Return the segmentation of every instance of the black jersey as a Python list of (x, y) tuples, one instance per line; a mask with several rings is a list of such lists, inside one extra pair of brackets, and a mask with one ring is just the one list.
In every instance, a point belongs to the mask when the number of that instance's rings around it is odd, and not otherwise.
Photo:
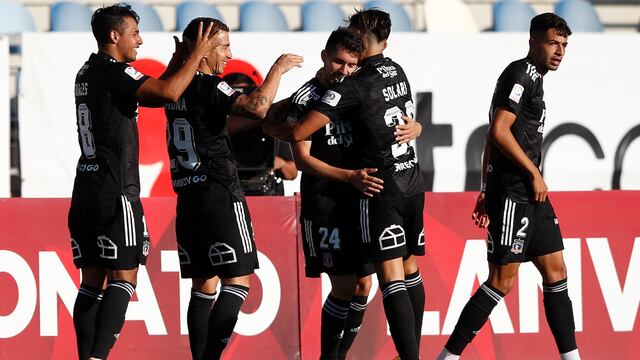
[(141, 84), (149, 78), (126, 63), (118, 62), (106, 54), (99, 53), (91, 55), (78, 72), (75, 81), (76, 116), (81, 154), (77, 164), (72, 200), (77, 205), (112, 205), (122, 194), (132, 201), (138, 201), (140, 193), (140, 186), (138, 162), (139, 145), (137, 123), (138, 104), (134, 94)]
[[(489, 118), (491, 122), (495, 109), (502, 108), (516, 115), (516, 119), (511, 128), (511, 132), (519, 145), (531, 161), (539, 168), (541, 160), (541, 146), (546, 112), (545, 103), (543, 99), (543, 79), (529, 58), (525, 58), (509, 64), (498, 79), (490, 109)], [(487, 177), (487, 191), (497, 194), (506, 192), (514, 201), (522, 203), (531, 201), (533, 194), (530, 178), (527, 172), (504, 155), (494, 143), (490, 141), (488, 152), (489, 165)]]
[(167, 140), (173, 188), (176, 193), (202, 186), (207, 186), (213, 181), (217, 182), (241, 198), (244, 196), (240, 184), (229, 137), (226, 129), (227, 121), (227, 115), (233, 103), (241, 93), (236, 91), (219, 77), (198, 72), (178, 101), (174, 103), (165, 104), (165, 111), (167, 118)]
[[(318, 221), (328, 221), (336, 205), (336, 201), (350, 185), (334, 182), (322, 177), (316, 177), (303, 171), (301, 183), (301, 215), (306, 219)], [(310, 155), (332, 166), (344, 167), (342, 159), (343, 153), (353, 142), (350, 122), (338, 119), (315, 132), (310, 138), (311, 142)], [(291, 96), (287, 117), (288, 122), (293, 123), (301, 120), (311, 107), (322, 98), (327, 89), (314, 77), (306, 83)]]
[(380, 196), (391, 198), (405, 198), (424, 191), (424, 186), (419, 172), (418, 161), (413, 147), (408, 144), (397, 144), (395, 138), (395, 126), (403, 123), (402, 115), (414, 116), (415, 109), (409, 82), (402, 68), (390, 59), (380, 54), (361, 61), (359, 69), (341, 83), (327, 91), (315, 109), (329, 117), (333, 123), (345, 118), (350, 120), (354, 143), (345, 154), (345, 165), (349, 168), (377, 168), (378, 172), (372, 175), (384, 179), (384, 189)]

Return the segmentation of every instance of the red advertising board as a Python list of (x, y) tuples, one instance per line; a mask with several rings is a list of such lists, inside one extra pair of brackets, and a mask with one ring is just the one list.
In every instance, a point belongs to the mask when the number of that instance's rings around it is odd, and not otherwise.
[[(640, 334), (637, 323), (640, 297), (640, 192), (591, 192), (553, 193), (551, 197), (562, 228), (578, 341), (583, 359), (633, 359), (640, 351)], [(65, 199), (0, 199), (0, 359), (75, 358), (75, 341), (70, 314), (80, 276), (71, 261), (66, 220), (69, 201)], [(317, 359), (319, 352), (319, 322), (323, 295), (329, 291), (320, 280), (303, 278), (303, 259), (299, 245), (296, 197), (249, 198), (261, 268), (253, 277), (251, 290), (224, 358), (231, 359)], [(468, 298), (487, 275), (485, 233), (474, 227), (469, 217), (476, 197), (473, 193), (426, 193), (425, 213), (426, 255), (419, 261), (426, 294), (421, 354), (423, 359), (433, 359), (442, 348)], [(188, 342), (184, 320), (188, 298), (189, 283), (179, 279), (174, 230), (175, 201), (172, 197), (143, 199), (153, 247), (146, 269), (141, 271), (137, 291), (128, 311), (126, 324), (111, 359), (188, 359)], [(466, 359), (557, 359), (554, 341), (546, 324), (538, 275), (529, 263), (522, 266), (516, 287), (494, 311), (488, 323), (464, 353)], [(368, 307), (363, 325), (350, 354), (350, 359), (391, 359), (395, 354), (385, 322), (379, 291), (374, 285), (375, 294)]]

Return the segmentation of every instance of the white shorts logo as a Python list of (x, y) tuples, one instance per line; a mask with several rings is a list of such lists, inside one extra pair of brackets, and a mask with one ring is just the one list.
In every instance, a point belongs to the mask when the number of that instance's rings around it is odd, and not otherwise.
[(342, 95), (332, 90), (327, 90), (329, 91), (326, 91), (322, 99), (322, 102), (334, 107), (337, 105)]
[(143, 74), (139, 72), (134, 68), (130, 66), (131, 67), (127, 67), (124, 71), (125, 73), (135, 80), (138, 80), (143, 77)]
[(519, 103), (519, 102), (524, 91), (524, 87), (521, 85), (516, 83), (513, 87), (509, 96), (510, 97), (508, 98), (517, 103)]
[(394, 224), (384, 229), (378, 240), (379, 240), (380, 250), (386, 250), (396, 248), (405, 245), (405, 231), (400, 225)]
[(97, 237), (97, 244), (101, 251), (100, 257), (106, 259), (118, 259), (118, 249), (116, 244), (109, 238), (106, 236), (102, 235)]
[(234, 249), (226, 243), (216, 242), (210, 248), (209, 253), (209, 257), (212, 265), (215, 266), (237, 262), (236, 253)]
[(217, 86), (218, 89), (222, 92), (228, 96), (230, 96), (234, 94), (235, 92), (235, 90), (229, 86), (226, 82), (222, 81)]

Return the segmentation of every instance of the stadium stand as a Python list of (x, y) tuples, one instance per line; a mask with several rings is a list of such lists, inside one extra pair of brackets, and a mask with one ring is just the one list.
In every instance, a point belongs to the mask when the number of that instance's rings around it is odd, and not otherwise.
[(14, 34), (24, 32), (29, 32), (36, 31), (35, 23), (29, 10), (20, 3), (5, 0), (0, 2), (0, 34)]
[(164, 31), (165, 30), (161, 20), (158, 14), (154, 8), (150, 5), (145, 3), (137, 2), (131, 2), (132, 8), (137, 12), (140, 17), (139, 29), (142, 32)]
[(346, 17), (344, 13), (338, 4), (331, 2), (319, 0), (312, 0), (304, 3), (301, 7), (301, 31), (331, 31), (339, 26), (344, 25)]
[(283, 13), (277, 5), (262, 1), (248, 1), (241, 4), (239, 9), (240, 31), (269, 32), (288, 31), (289, 29), (288, 25)]
[(574, 32), (603, 32), (604, 30), (603, 26), (593, 6), (589, 2), (582, 0), (560, 0), (555, 7), (555, 13), (564, 18)]
[(409, 16), (403, 6), (399, 3), (389, 0), (373, 0), (367, 2), (364, 6), (365, 9), (370, 8), (377, 8), (381, 10), (385, 11), (389, 13), (391, 17), (392, 27), (392, 31), (397, 32), (405, 32), (414, 30), (412, 23)]
[(480, 31), (470, 8), (465, 3), (460, 0), (426, 0), (424, 8), (424, 15), (426, 27), (426, 31), (432, 33), (474, 33)]
[(212, 4), (199, 1), (184, 1), (176, 6), (176, 31), (183, 31), (192, 19), (199, 17), (211, 17), (225, 22), (223, 18), (215, 6)]
[(93, 11), (83, 4), (69, 1), (61, 1), (51, 5), (51, 31), (91, 31), (91, 25), (90, 23)]
[(500, 0), (493, 4), (493, 23), (494, 21), (493, 31), (500, 32), (528, 32), (531, 18), (533, 18), (536, 14), (532, 7), (527, 3), (517, 0)]

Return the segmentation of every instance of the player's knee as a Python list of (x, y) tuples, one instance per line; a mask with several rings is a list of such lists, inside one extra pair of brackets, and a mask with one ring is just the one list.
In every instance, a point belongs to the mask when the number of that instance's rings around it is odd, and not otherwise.
[(224, 278), (220, 279), (221, 283), (224, 285), (239, 285), (244, 286), (248, 288), (250, 287), (250, 277), (251, 276), (247, 275), (246, 276), (242, 276), (230, 278)]
[(372, 278), (369, 274), (369, 276), (362, 277), (357, 279), (355, 288), (354, 295), (361, 296), (368, 296), (371, 290), (372, 284)]
[(507, 294), (511, 291), (513, 287), (515, 282), (513, 277), (505, 277), (495, 276), (490, 279), (489, 280), (490, 285), (499, 290), (506, 295)]
[(561, 280), (567, 278), (567, 270), (565, 265), (566, 264), (562, 263), (544, 270), (543, 279), (545, 283), (554, 283)]
[(199, 292), (210, 294), (215, 292), (217, 287), (218, 281), (217, 277), (211, 278), (192, 278), (192, 289)]
[(107, 270), (107, 277), (109, 281), (120, 280), (125, 281), (133, 285), (133, 286), (137, 286), (137, 278), (138, 268), (128, 270)]

